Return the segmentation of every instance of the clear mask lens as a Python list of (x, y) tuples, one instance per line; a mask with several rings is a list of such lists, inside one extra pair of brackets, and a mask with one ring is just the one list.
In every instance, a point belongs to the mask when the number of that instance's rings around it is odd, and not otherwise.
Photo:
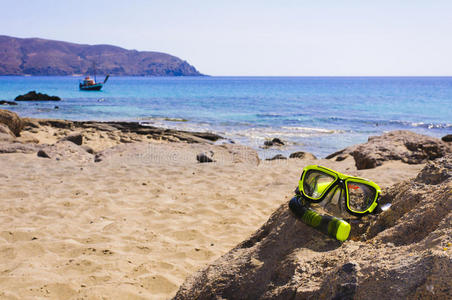
[(373, 187), (363, 183), (351, 181), (347, 181), (347, 186), (349, 197), (349, 207), (352, 211), (359, 212), (363, 212), (367, 210), (371, 206), (375, 199), (376, 191)]
[(335, 179), (334, 177), (328, 174), (319, 171), (313, 170), (308, 170), (304, 177), (303, 185), (303, 189), (306, 195), (312, 198), (316, 199), (320, 198), (323, 194), (329, 187), (333, 183)]

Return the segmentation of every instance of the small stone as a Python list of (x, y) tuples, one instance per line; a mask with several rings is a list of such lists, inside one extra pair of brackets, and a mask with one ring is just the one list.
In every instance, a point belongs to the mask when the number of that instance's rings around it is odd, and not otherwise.
[(83, 135), (80, 133), (73, 133), (59, 140), (62, 141), (69, 141), (77, 145), (82, 145), (83, 141)]
[(352, 263), (347, 263), (342, 266), (342, 271), (344, 271), (344, 272), (349, 274), (353, 272), (354, 271), (356, 271), (356, 265)]
[(50, 157), (44, 150), (40, 150), (37, 152), (37, 156), (40, 157), (46, 158), (50, 158)]
[(207, 163), (214, 162), (214, 160), (206, 154), (205, 153), (201, 153), (197, 155), (196, 158), (199, 163)]

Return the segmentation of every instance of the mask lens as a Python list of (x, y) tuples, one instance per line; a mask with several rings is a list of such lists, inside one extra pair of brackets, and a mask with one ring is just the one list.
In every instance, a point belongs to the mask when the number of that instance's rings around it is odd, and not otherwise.
[(304, 177), (303, 186), (304, 193), (308, 196), (315, 199), (319, 199), (333, 182), (334, 182), (335, 178), (328, 174), (315, 170), (308, 170)]
[(349, 207), (352, 211), (359, 212), (364, 212), (371, 206), (375, 199), (376, 194), (376, 190), (371, 186), (363, 183), (352, 181), (347, 181), (347, 186), (349, 197)]

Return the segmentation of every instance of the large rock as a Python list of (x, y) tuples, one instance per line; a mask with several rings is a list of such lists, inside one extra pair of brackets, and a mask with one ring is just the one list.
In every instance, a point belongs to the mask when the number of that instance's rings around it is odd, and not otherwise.
[(304, 159), (315, 160), (317, 159), (316, 156), (311, 153), (307, 152), (300, 151), (292, 153), (291, 153), (289, 157), (290, 158)]
[(60, 97), (56, 96), (50, 96), (46, 94), (40, 93), (36, 93), (36, 91), (31, 91), (27, 93), (26, 94), (17, 96), (15, 99), (15, 101), (60, 101), (61, 99)]
[(340, 161), (344, 159), (349, 155), (353, 157), (358, 169), (367, 169), (379, 166), (385, 161), (392, 160), (400, 160), (409, 164), (420, 164), (444, 156), (452, 151), (451, 145), (436, 138), (424, 135), (417, 134), (410, 131), (399, 130), (386, 133), (380, 136), (373, 136), (369, 138), (367, 143), (357, 145), (346, 148), (330, 155), (325, 158), (330, 159), (334, 159)]
[(452, 185), (452, 154), (439, 160), (429, 162), (416, 178), (387, 189), (383, 201), (393, 203), (389, 210), (363, 220), (361, 226), (352, 224), (352, 239), (342, 243), (329, 238), (303, 223), (289, 211), (287, 204), (282, 205), (259, 230), (248, 239), (210, 265), (187, 278), (174, 299), (425, 299), (450, 299), (451, 294), (452, 262), (451, 238), (452, 234), (452, 198), (450, 192)]
[(0, 109), (0, 123), (4, 124), (9, 127), (9, 128), (16, 136), (20, 136), (20, 132), (23, 128), (24, 126), (23, 122), (16, 113), (6, 110)]

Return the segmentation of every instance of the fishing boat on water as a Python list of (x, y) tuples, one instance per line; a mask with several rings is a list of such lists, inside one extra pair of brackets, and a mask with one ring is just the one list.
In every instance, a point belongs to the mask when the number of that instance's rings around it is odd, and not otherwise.
[(85, 91), (100, 91), (109, 78), (109, 74), (108, 73), (103, 82), (97, 82), (96, 75), (96, 71), (94, 63), (93, 65), (94, 75), (94, 79), (87, 75), (83, 81), (79, 83), (79, 89)]

